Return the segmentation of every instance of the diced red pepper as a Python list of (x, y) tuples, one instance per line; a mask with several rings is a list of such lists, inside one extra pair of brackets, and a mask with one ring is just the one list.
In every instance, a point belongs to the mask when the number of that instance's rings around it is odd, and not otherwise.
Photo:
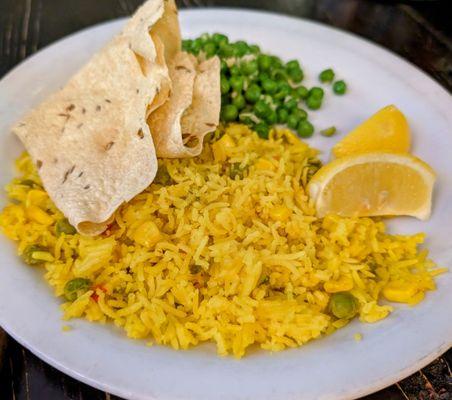
[(92, 299), (96, 302), (98, 302), (99, 298), (99, 296), (96, 292), (97, 289), (99, 289), (106, 293), (108, 292), (106, 288), (102, 285), (97, 285), (95, 286), (91, 289), (95, 291), (94, 292), (91, 296)]

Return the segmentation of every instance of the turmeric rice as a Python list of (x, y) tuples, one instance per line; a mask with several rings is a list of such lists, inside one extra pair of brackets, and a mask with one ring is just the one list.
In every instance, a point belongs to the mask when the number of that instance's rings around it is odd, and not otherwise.
[[(363, 322), (375, 322), (384, 318), (394, 309), (387, 301), (415, 304), (424, 299), (426, 291), (435, 289), (434, 278), (440, 271), (419, 246), (424, 241), (424, 234), (405, 236), (387, 234), (382, 219), (330, 217), (318, 218), (305, 190), (306, 184), (320, 164), (316, 151), (285, 130), (274, 130), (268, 140), (262, 140), (245, 126), (237, 124), (222, 128), (209, 138), (201, 155), (192, 159), (160, 159), (158, 177), (146, 190), (118, 210), (107, 230), (99, 237), (84, 237), (64, 225), (64, 217), (50, 200), (28, 155), (24, 153), (16, 162), (21, 175), (6, 186), (10, 201), (0, 215), (0, 226), (7, 236), (18, 243), (18, 253), (31, 264), (43, 268), (45, 278), (60, 299), (64, 319), (81, 318), (100, 323), (112, 322), (125, 331), (128, 337), (170, 346), (176, 349), (186, 349), (202, 342), (215, 342), (219, 355), (231, 354), (240, 359), (253, 344), (270, 351), (300, 346), (346, 325), (355, 315)], [(339, 293), (346, 293), (357, 302), (354, 315), (339, 316), (331, 311), (331, 300)], [(76, 289), (68, 295), (68, 286)], [(30, 248), (34, 249), (30, 260)]]

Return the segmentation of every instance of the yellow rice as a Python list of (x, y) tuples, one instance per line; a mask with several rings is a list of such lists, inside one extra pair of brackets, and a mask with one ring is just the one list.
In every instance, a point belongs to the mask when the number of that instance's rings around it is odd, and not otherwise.
[[(315, 151), (285, 131), (273, 132), (269, 140), (263, 140), (242, 125), (232, 125), (226, 129), (226, 135), (214, 144), (206, 143), (202, 156), (192, 159), (160, 160), (160, 168), (165, 166), (173, 181), (171, 185), (154, 184), (115, 213), (115, 222), (105, 235), (93, 238), (71, 235), (56, 236), (54, 222), (63, 217), (43, 191), (22, 184), (24, 179), (41, 182), (27, 154), (22, 155), (16, 163), (21, 174), (6, 187), (11, 201), (0, 215), (0, 224), (4, 233), (18, 244), (19, 255), (29, 244), (41, 244), (49, 249), (48, 260), (44, 262), (45, 278), (61, 301), (64, 319), (82, 318), (101, 323), (112, 322), (125, 331), (128, 337), (171, 346), (175, 349), (186, 349), (205, 341), (216, 342), (218, 354), (242, 357), (248, 347), (254, 344), (271, 351), (298, 346), (346, 325), (349, 320), (338, 320), (327, 311), (331, 290), (349, 289), (359, 302), (359, 319), (364, 322), (374, 322), (386, 317), (393, 309), (381, 299), (385, 287), (410, 289), (410, 297), (406, 302), (413, 304), (422, 300), (426, 291), (435, 289), (434, 276), (440, 272), (428, 258), (426, 250), (418, 251), (425, 235), (401, 236), (387, 234), (382, 220), (366, 218), (344, 218), (332, 215), (318, 220), (304, 188), (317, 163)], [(64, 285), (75, 276), (91, 279), (92, 288), (73, 302), (64, 302)], [(35, 216), (37, 206), (51, 219)], [(239, 173), (231, 179), (231, 170)]]

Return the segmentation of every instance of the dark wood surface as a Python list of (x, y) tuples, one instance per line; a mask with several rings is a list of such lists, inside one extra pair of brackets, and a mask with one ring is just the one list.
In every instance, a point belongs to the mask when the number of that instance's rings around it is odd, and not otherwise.
[[(333, 0), (182, 0), (178, 2), (180, 7), (215, 6), (245, 7), (269, 10), (316, 20), (357, 34), (390, 49), (418, 66), (452, 92), (452, 23), (451, 0), (402, 2), (394, 1)], [(0, 77), (21, 61), (42, 47), (70, 33), (100, 22), (131, 14), (142, 1), (138, 0), (0, 0)], [(52, 400), (67, 399), (90, 400), (118, 398), (80, 383), (44, 363), (6, 334), (0, 329), (0, 400)], [(452, 350), (448, 352), (425, 368), (397, 384), (364, 398), (370, 400), (452, 400)]]

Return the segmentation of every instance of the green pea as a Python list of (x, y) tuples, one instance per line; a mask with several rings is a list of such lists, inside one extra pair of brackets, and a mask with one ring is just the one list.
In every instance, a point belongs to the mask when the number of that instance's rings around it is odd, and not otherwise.
[(297, 128), (297, 135), (303, 138), (307, 138), (312, 136), (314, 132), (314, 128), (312, 124), (309, 121), (305, 120), (301, 120), (298, 125)]
[(290, 60), (290, 61), (286, 63), (286, 69), (289, 70), (295, 69), (299, 69), (301, 68), (298, 60)]
[(299, 120), (303, 120), (307, 118), (307, 113), (304, 109), (298, 108), (294, 108), (296, 109), (292, 110), (291, 114), (295, 115)]
[(257, 78), (262, 84), (265, 81), (270, 79), (270, 75), (266, 72), (260, 72)]
[(320, 108), (322, 103), (322, 99), (309, 96), (306, 100), (306, 104), (308, 108), (312, 110), (316, 110)]
[(269, 129), (268, 125), (264, 122), (259, 122), (261, 123), (256, 124), (254, 128), (254, 130), (258, 135), (260, 138), (264, 139), (268, 139), (269, 137)]
[(217, 50), (217, 47), (214, 42), (208, 42), (204, 45), (203, 50), (207, 58), (211, 58), (212, 57), (216, 54)]
[(278, 85), (278, 89), (276, 93), (274, 94), (274, 98), (277, 100), (281, 100), (288, 96), (291, 90), (291, 89), (290, 85), (286, 82), (280, 82)]
[(221, 72), (222, 74), (226, 74), (229, 69), (228, 65), (227, 64), (224, 60), (221, 60), (220, 65), (221, 65), (220, 69), (221, 67)]
[(275, 56), (271, 56), (271, 65), (272, 69), (282, 69), (283, 65), (283, 63), (281, 59), (279, 57)]
[(196, 55), (198, 55), (203, 46), (203, 42), (199, 37), (192, 42), (191, 48), (191, 52)]
[(257, 84), (253, 83), (247, 89), (245, 93), (245, 97), (248, 102), (252, 103), (256, 103), (258, 100), (261, 94), (261, 90), (259, 86)]
[(76, 229), (72, 226), (66, 218), (65, 218), (58, 220), (55, 225), (55, 231), (57, 236), (61, 236), (61, 234), (73, 235), (76, 233)]
[(302, 70), (300, 69), (293, 69), (288, 71), (289, 78), (290, 78), (292, 82), (297, 83), (301, 82), (303, 80), (304, 76), (304, 74)]
[(243, 95), (241, 94), (237, 94), (236, 96), (232, 98), (232, 104), (239, 110), (243, 109), (245, 106), (246, 105), (246, 101)]
[(220, 79), (220, 84), (221, 94), (223, 94), (223, 95), (228, 93), (230, 89), (230, 84), (227, 78), (223, 75), (222, 75)]
[(205, 32), (206, 33), (201, 34), (199, 37), (199, 38), (204, 44), (208, 39), (209, 41), (210, 37), (209, 33)]
[(260, 54), (257, 59), (260, 72), (261, 71), (269, 71), (272, 65), (272, 60), (270, 56), (264, 54)]
[(342, 95), (346, 93), (347, 89), (347, 85), (346, 85), (345, 81), (341, 80), (337, 81), (333, 84), (333, 89), (334, 93), (338, 95)]
[(336, 132), (336, 127), (334, 126), (332, 126), (330, 127), (320, 131), (321, 135), (328, 137), (329, 137), (333, 136)]
[(316, 98), (322, 100), (324, 96), (324, 91), (322, 88), (318, 87), (312, 87), (309, 91), (309, 93), (308, 97), (311, 97)]
[(24, 250), (21, 256), (26, 263), (30, 265), (36, 266), (41, 264), (44, 262), (41, 260), (39, 260), (33, 257), (36, 252), (48, 252), (48, 248), (45, 247), (40, 245), (28, 245)]
[(234, 64), (234, 65), (231, 66), (229, 72), (230, 70), (230, 75), (232, 76), (241, 75), (241, 71), (239, 67), (239, 66)]
[(267, 123), (271, 126), (275, 124), (277, 121), (277, 115), (276, 111), (270, 108), (269, 109), (269, 110), (267, 114), (266, 114), (264, 118)]
[(358, 306), (356, 298), (348, 292), (339, 292), (332, 295), (329, 302), (329, 309), (334, 316), (341, 319), (351, 319), (357, 314), (358, 310)]
[(249, 117), (249, 113), (247, 113), (241, 114), (243, 113), (239, 114), (239, 118), (240, 122), (241, 122), (246, 125), (250, 127), (252, 127), (254, 124), (253, 119)]
[(232, 104), (228, 104), (224, 106), (223, 105), (221, 112), (221, 116), (223, 121), (227, 122), (231, 122), (236, 120), (238, 116), (238, 110), (236, 106)]
[(282, 70), (275, 69), (277, 70), (273, 70), (271, 74), (271, 78), (279, 82), (287, 82), (288, 78), (288, 75), (284, 70), (280, 69)]
[(278, 99), (276, 99), (273, 97), (271, 97), (269, 103), (273, 106), (271, 107), (275, 109), (279, 107), (283, 107), (283, 101)]
[(227, 44), (229, 41), (228, 37), (226, 35), (218, 33), (214, 33), (212, 36), (212, 39), (215, 44), (220, 45), (224, 43)]
[(244, 77), (240, 75), (235, 75), (230, 78), (229, 82), (232, 89), (234, 91), (238, 93), (239, 93), (242, 91), (244, 84)]
[(278, 89), (279, 89), (282, 90), (280, 89), (286, 90), (289, 94), (291, 90), (291, 88), (290, 84), (286, 81), (281, 81), (283, 82), (278, 82)]
[(219, 46), (219, 55), (223, 58), (229, 58), (234, 56), (234, 49), (232, 45), (227, 43), (221, 43)]
[(277, 111), (277, 122), (281, 124), (285, 124), (286, 123), (289, 116), (289, 113), (287, 109), (283, 108), (278, 108)]
[(249, 48), (249, 52), (252, 54), (256, 54), (260, 53), (260, 49), (258, 45), (250, 45)]
[(294, 89), (292, 89), (292, 96), (299, 100), (304, 99), (305, 99), (308, 97), (309, 91), (307, 87), (302, 85), (300, 86), (299, 86)]
[(182, 41), (182, 50), (187, 51), (185, 52), (190, 52), (192, 51), (192, 47), (193, 41), (194, 40), (188, 39)]
[(309, 94), (309, 90), (304, 86), (300, 86), (294, 89), (295, 95), (295, 97), (301, 99), (305, 99), (307, 98)]
[(292, 129), (296, 129), (298, 126), (300, 120), (299, 119), (296, 115), (292, 114), (290, 114), (287, 119), (287, 126)]
[(252, 60), (242, 64), (241, 69), (244, 75), (251, 75), (258, 71), (258, 64), (256, 60)]
[(334, 71), (330, 68), (322, 71), (319, 75), (319, 80), (323, 83), (332, 82), (334, 79), (335, 75)]
[(289, 98), (284, 104), (284, 107), (288, 110), (290, 111), (296, 108), (298, 104), (298, 102), (297, 100), (293, 98)]
[(270, 110), (270, 108), (266, 102), (262, 100), (258, 100), (255, 104), (253, 109), (255, 114), (260, 118), (264, 118), (266, 115)]
[(72, 302), (85, 293), (90, 289), (91, 283), (90, 279), (80, 278), (74, 278), (66, 283), (64, 289), (64, 295), (68, 301)]
[(248, 46), (246, 42), (242, 41), (238, 41), (233, 44), (234, 51), (234, 55), (237, 57), (243, 57), (248, 51)]
[(274, 81), (270, 79), (266, 79), (262, 81), (262, 87), (265, 92), (270, 94), (274, 94), (278, 88), (278, 84)]
[(225, 94), (221, 96), (221, 105), (224, 106), (228, 104), (230, 104), (230, 98), (229, 94)]

